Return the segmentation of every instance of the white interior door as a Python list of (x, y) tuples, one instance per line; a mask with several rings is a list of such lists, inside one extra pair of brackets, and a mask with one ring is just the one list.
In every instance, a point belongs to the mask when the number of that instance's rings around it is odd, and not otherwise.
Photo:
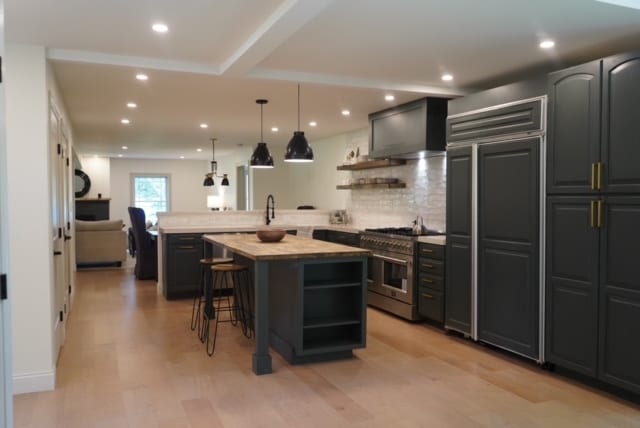
[(64, 248), (64, 232), (65, 228), (64, 221), (64, 160), (61, 139), (61, 124), (60, 117), (54, 105), (50, 103), (49, 133), (50, 161), (51, 203), (52, 239), (54, 276), (54, 289), (52, 295), (52, 312), (54, 329), (53, 334), (54, 355), (56, 361), (63, 343), (65, 334), (64, 295), (62, 291), (66, 289), (64, 274), (65, 269)]
[(64, 270), (63, 275), (64, 280), (62, 289), (60, 291), (62, 294), (63, 308), (65, 323), (71, 308), (72, 277), (74, 270), (73, 271), (71, 252), (71, 220), (72, 211), (71, 208), (72, 201), (71, 194), (71, 150), (67, 136), (65, 131), (64, 122), (61, 122), (61, 141), (62, 149), (61, 160), (62, 164), (61, 173), (62, 186), (63, 190), (62, 195), (62, 207), (63, 237), (64, 241), (63, 256)]
[[(9, 300), (0, 299), (0, 428), (13, 428), (13, 405), (11, 355), (11, 323)], [(7, 181), (6, 160), (7, 155), (6, 144), (5, 111), (5, 96), (4, 83), (0, 78), (0, 274), (6, 274), (8, 249), (7, 236), (8, 227), (7, 220), (7, 200), (6, 185)], [(3, 0), (0, 0), (0, 59), (4, 57), (4, 18)], [(1, 63), (0, 77), (4, 74), (3, 60)]]

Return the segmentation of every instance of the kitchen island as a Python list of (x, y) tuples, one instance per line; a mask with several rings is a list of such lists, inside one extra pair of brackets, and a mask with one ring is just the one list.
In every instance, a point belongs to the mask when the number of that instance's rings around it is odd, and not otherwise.
[(251, 367), (256, 375), (272, 373), (272, 365), (269, 344), (291, 363), (318, 361), (351, 356), (353, 349), (365, 347), (366, 341), (366, 298), (368, 250), (316, 240), (288, 235), (278, 243), (263, 243), (253, 234), (203, 235), (207, 246), (219, 246), (233, 253), (239, 263), (246, 261), (253, 273), (254, 296), (255, 350)]

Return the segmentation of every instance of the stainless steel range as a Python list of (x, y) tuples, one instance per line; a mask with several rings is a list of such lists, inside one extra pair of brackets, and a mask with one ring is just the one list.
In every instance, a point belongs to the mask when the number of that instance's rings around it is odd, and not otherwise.
[[(394, 228), (366, 229), (361, 236), (361, 247), (371, 250), (373, 254), (368, 263), (368, 304), (392, 313), (409, 320), (418, 320), (417, 308), (416, 285), (414, 267), (416, 241), (419, 235), (415, 235), (413, 229), (408, 227)], [(439, 235), (443, 233), (432, 231), (427, 231), (421, 235)]]

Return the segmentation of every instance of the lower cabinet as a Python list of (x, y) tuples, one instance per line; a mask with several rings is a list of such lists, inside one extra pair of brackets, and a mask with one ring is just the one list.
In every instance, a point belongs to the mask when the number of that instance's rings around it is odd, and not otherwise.
[(164, 249), (165, 269), (163, 293), (167, 299), (187, 298), (194, 297), (200, 293), (201, 273), (200, 260), (203, 256), (203, 247), (202, 234), (167, 234)]
[(548, 197), (546, 305), (546, 360), (561, 366), (635, 393), (640, 393), (640, 296), (640, 200), (638, 196), (594, 196)]
[(444, 307), (445, 303), (444, 284), (445, 260), (445, 246), (426, 243), (418, 243), (418, 250), (417, 274), (418, 284), (418, 313), (423, 317), (440, 323), (444, 323)]
[(313, 230), (313, 239), (315, 239), (351, 246), (360, 247), (360, 237), (359, 233), (355, 233), (333, 230), (319, 229)]
[(320, 261), (271, 263), (270, 268), (270, 282), (279, 286), (269, 288), (270, 314), (270, 344), (291, 363), (326, 360), (350, 356), (353, 349), (364, 347), (366, 342), (366, 308), (365, 299), (366, 281), (365, 260), (361, 259), (329, 259)]

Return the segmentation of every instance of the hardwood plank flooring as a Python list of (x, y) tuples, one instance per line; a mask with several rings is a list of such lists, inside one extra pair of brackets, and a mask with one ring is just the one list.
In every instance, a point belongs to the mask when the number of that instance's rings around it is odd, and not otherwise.
[(198, 428), (203, 427), (504, 427), (640, 427), (640, 406), (545, 371), (533, 364), (444, 333), (429, 325), (409, 323), (374, 309), (368, 309), (368, 346), (351, 359), (326, 363), (292, 366), (273, 353), (274, 374), (256, 377), (250, 370), (253, 342), (243, 337), (239, 328), (220, 324), (215, 356), (208, 357), (196, 334), (189, 329), (191, 300), (167, 301), (156, 293), (155, 282), (134, 280), (131, 269), (81, 271), (77, 273), (77, 293), (67, 327), (67, 339), (59, 358), (56, 391), (15, 396), (16, 426), (25, 428), (64, 427)]

